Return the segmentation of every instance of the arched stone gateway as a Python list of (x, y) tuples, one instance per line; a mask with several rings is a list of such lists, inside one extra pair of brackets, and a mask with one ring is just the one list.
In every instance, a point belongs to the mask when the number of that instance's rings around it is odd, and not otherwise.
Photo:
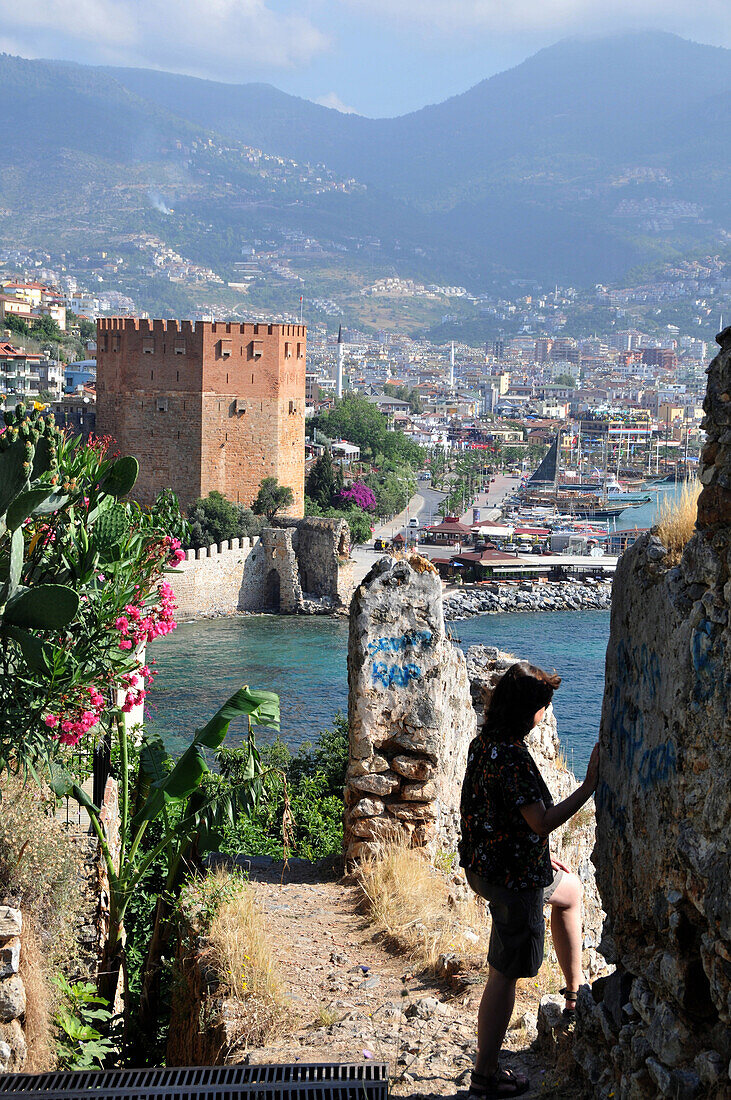
[(264, 591), (264, 597), (263, 601), (265, 609), (279, 612), (281, 604), (280, 585), (280, 577), (278, 572), (275, 568), (271, 568), (267, 576)]
[[(352, 591), (352, 563), (348, 557), (350, 538), (348, 524), (341, 519), (313, 517), (298, 521), (295, 525), (265, 528), (243, 564), (243, 576), (238, 605), (240, 610), (254, 611), (275, 609), (285, 614), (304, 613), (328, 613), (348, 605)], [(277, 573), (279, 586), (278, 602), (272, 599), (275, 583), (271, 572)], [(345, 558), (339, 552), (345, 547)]]

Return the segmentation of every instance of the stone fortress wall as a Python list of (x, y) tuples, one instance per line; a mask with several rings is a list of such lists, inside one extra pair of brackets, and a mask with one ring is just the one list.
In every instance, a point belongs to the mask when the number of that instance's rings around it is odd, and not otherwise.
[(697, 528), (676, 565), (656, 534), (645, 535), (620, 559), (614, 590), (601, 729), (601, 768), (597, 798), (597, 840), (594, 858), (599, 889), (607, 916), (601, 950), (617, 970), (604, 982), (581, 991), (575, 1054), (598, 1098), (728, 1097), (731, 1042), (731, 856), (729, 849), (731, 743), (728, 704), (731, 681), (731, 639), (728, 628), (731, 585), (731, 327), (716, 337), (722, 349), (711, 364), (705, 402), (707, 442), (702, 453)]
[(343, 519), (313, 517), (262, 530), (260, 537), (235, 539), (206, 548), (187, 551), (186, 558), (168, 578), (173, 588), (179, 621), (246, 611), (279, 611), (283, 613), (327, 613), (347, 607), (352, 591), (352, 562), (349, 556), (350, 534), (347, 523)]

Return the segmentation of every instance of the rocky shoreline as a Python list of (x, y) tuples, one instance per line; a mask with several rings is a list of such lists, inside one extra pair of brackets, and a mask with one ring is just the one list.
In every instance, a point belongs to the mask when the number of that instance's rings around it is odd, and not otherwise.
[(517, 584), (494, 583), (487, 585), (466, 586), (462, 589), (448, 590), (443, 596), (444, 620), (453, 621), (464, 620), (480, 614), (514, 612), (540, 612), (574, 610), (610, 610), (612, 587), (611, 582), (586, 578), (579, 581), (536, 582), (522, 581)]
[[(482, 614), (514, 612), (540, 612), (572, 610), (610, 610), (612, 583), (587, 578), (580, 581), (540, 582), (522, 581), (515, 584), (495, 583), (488, 585), (466, 585), (463, 589), (448, 589), (443, 595), (444, 621), (460, 621)], [(342, 617), (348, 615), (348, 607), (336, 607), (331, 599), (305, 599), (295, 614), (309, 616)], [(220, 608), (208, 610), (190, 618), (180, 619), (181, 623), (224, 618), (270, 615), (278, 616), (283, 613), (272, 610), (244, 611)]]

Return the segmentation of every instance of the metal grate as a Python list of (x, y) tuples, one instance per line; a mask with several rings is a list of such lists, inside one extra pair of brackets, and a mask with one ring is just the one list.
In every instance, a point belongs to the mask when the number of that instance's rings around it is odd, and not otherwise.
[(252, 1100), (388, 1100), (388, 1072), (387, 1063), (369, 1062), (360, 1063), (300, 1063), (174, 1068), (156, 1068), (66, 1073), (47, 1073), (38, 1075), (12, 1074), (0, 1076), (0, 1094), (34, 1100), (100, 1100), (122, 1098), (129, 1100), (147, 1100), (154, 1097), (173, 1097), (177, 1100), (233, 1100), (242, 1096)]

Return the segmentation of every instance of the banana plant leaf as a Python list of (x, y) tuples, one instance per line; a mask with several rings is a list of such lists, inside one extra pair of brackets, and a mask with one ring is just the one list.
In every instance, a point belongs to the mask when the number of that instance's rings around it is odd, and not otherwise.
[[(49, 771), (48, 783), (55, 796), (59, 799), (68, 796), (73, 792), (75, 784), (75, 779), (58, 761), (50, 760), (48, 764), (48, 773)], [(98, 813), (99, 811), (87, 796), (85, 796), (89, 805)]]
[(204, 775), (210, 770), (206, 762), (204, 749), (217, 749), (226, 737), (231, 719), (245, 715), (255, 724), (279, 729), (279, 698), (275, 693), (251, 690), (244, 686), (232, 696), (226, 702), (204, 727), (196, 731), (193, 741), (186, 751), (178, 758), (171, 772), (154, 783), (147, 801), (131, 822), (134, 829), (146, 822), (155, 819), (167, 803), (178, 802), (189, 798), (198, 787)]
[(133, 816), (137, 814), (145, 803), (149, 795), (152, 784), (161, 780), (169, 771), (170, 756), (166, 749), (162, 740), (159, 736), (145, 732), (143, 736), (143, 742), (140, 754), (140, 760), (132, 810)]
[(246, 762), (243, 772), (238, 774), (234, 785), (217, 777), (218, 782), (211, 787), (209, 783), (203, 784), (190, 796), (184, 817), (195, 817), (196, 824), (195, 837), (199, 853), (216, 851), (221, 848), (226, 828), (233, 825), (239, 816), (252, 814), (265, 796), (261, 758), (254, 742), (250, 737)]

